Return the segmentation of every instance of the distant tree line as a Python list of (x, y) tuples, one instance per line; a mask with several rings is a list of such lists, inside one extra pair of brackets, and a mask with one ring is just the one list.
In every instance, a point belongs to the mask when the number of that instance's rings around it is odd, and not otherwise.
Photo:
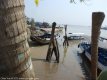
[(36, 21), (32, 18), (30, 18), (26, 17), (27, 23), (27, 24), (33, 28), (38, 28), (36, 27), (41, 28), (45, 28), (50, 27), (50, 26), (48, 22), (34, 22)]

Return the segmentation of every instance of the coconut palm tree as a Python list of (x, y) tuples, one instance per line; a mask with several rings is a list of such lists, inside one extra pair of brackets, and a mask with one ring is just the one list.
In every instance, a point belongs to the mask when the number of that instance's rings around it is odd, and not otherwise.
[(32, 63), (31, 59), (29, 55), (29, 47), (27, 41), (26, 23), (24, 11), (24, 0), (0, 0), (0, 77), (10, 77), (14, 78), (14, 77), (16, 78), (12, 80), (17, 80), (17, 76), (19, 78), (29, 78), (28, 80), (32, 80), (30, 78), (34, 78), (35, 77), (32, 65)]

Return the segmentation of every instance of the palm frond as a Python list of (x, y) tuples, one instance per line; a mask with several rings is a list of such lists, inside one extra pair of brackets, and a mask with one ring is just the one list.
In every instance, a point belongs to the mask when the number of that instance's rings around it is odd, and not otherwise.
[[(70, 0), (71, 3), (76, 3), (75, 0)], [(80, 2), (84, 2), (86, 0), (79, 0)]]

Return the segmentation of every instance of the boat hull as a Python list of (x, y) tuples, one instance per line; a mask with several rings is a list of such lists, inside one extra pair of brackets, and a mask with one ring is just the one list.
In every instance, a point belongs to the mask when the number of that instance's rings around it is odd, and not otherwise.
[(48, 41), (45, 37), (44, 39), (36, 36), (31, 36), (30, 39), (35, 42), (39, 44), (49, 44), (50, 40), (49, 38)]
[[(89, 47), (87, 47), (87, 48), (83, 46), (83, 44), (86, 45), (83, 43), (81, 44), (79, 44), (79, 48), (85, 53), (83, 53), (90, 62), (91, 62), (91, 49), (89, 50), (88, 51)], [(104, 54), (103, 52), (101, 53), (101, 50), (100, 52), (98, 48), (99, 53), (98, 54), (98, 66), (97, 64), (98, 68), (98, 69), (102, 70), (102, 71), (107, 69), (107, 65), (105, 65), (102, 63), (100, 58), (101, 54)], [(90, 44), (90, 46), (91, 46), (91, 45)]]

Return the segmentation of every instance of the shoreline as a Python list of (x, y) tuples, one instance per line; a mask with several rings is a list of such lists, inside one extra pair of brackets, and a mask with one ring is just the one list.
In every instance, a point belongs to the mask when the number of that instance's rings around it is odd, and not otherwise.
[[(36, 77), (40, 79), (41, 80), (72, 80), (70, 79), (77, 80), (84, 80), (85, 78), (85, 77), (82, 71), (81, 67), (77, 58), (76, 59), (78, 49), (77, 46), (79, 42), (79, 40), (77, 40), (69, 41), (70, 45), (68, 48), (64, 47), (63, 48), (62, 42), (63, 42), (62, 38), (58, 38), (58, 43), (59, 43), (58, 45), (60, 49), (59, 48), (60, 52), (60, 61), (59, 63), (55, 63), (55, 57), (53, 54), (52, 60), (51, 62), (47, 62), (45, 61), (47, 53), (48, 47), (48, 45), (37, 45), (36, 47), (36, 44), (31, 45), (33, 46), (30, 45), (31, 54), (29, 55), (31, 55), (33, 64)], [(75, 68), (75, 73), (74, 71)]]

